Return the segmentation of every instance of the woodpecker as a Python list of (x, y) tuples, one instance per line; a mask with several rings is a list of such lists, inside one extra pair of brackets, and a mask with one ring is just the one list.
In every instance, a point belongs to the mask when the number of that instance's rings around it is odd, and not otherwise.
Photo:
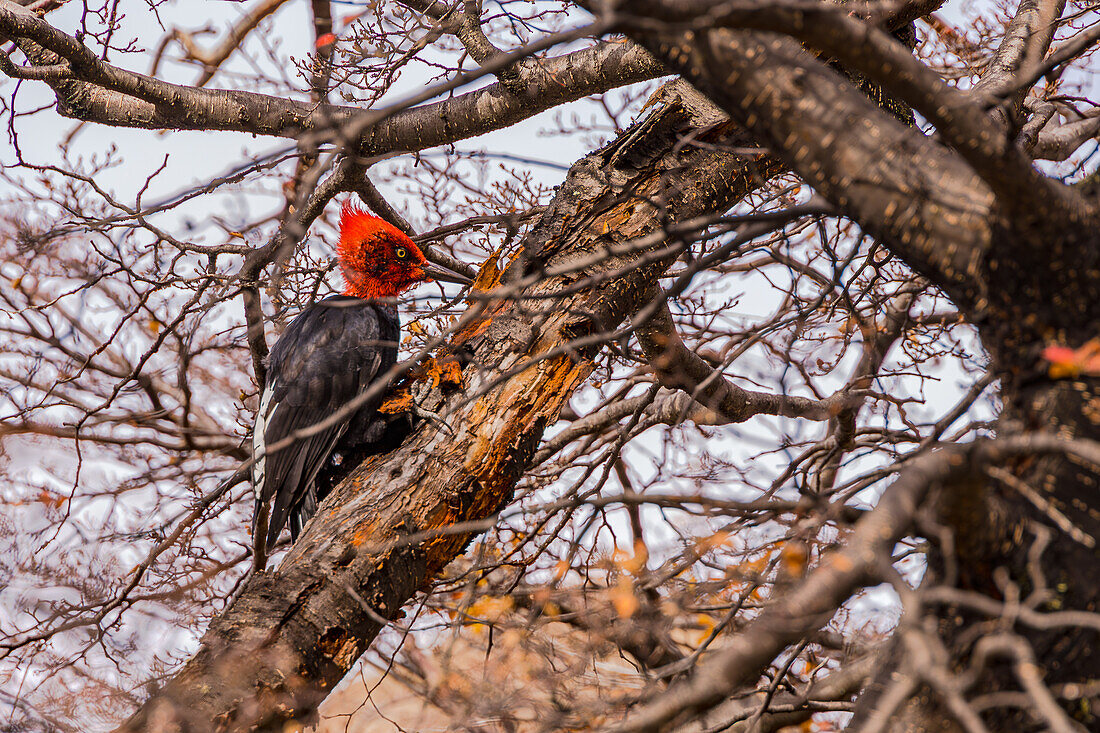
[(428, 262), (413, 240), (391, 224), (346, 204), (341, 214), (338, 261), (345, 283), (344, 294), (331, 296), (309, 306), (293, 319), (271, 350), (267, 360), (267, 374), (254, 427), (252, 480), (256, 498), (253, 530), (257, 568), (262, 570), (268, 547), (273, 547), (287, 520), (294, 540), (333, 484), (334, 462), (353, 456), (358, 459), (394, 447), (384, 439), (386, 422), (377, 412), (383, 395), (375, 396), (333, 424), (280, 448), (270, 448), (298, 431), (317, 425), (365, 392), (396, 363), (400, 324), (394, 298), (417, 283), (433, 280), (468, 283), (468, 278)]

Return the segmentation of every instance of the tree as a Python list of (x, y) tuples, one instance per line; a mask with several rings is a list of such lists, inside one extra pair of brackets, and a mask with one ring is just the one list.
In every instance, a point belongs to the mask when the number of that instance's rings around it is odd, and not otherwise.
[[(373, 662), (431, 703), (430, 725), (483, 729), (768, 730), (806, 722), (872, 731), (1089, 730), (1097, 725), (1097, 464), (1097, 189), (1093, 158), (1100, 117), (1087, 74), (1100, 18), (1089, 4), (1033, 0), (987, 9), (964, 26), (938, 14), (942, 2), (862, 3), (657, 0), (569, 5), (405, 2), (334, 20), (329, 2), (312, 2), (313, 50), (294, 78), (262, 75), (287, 63), (257, 32), (289, 21), (279, 2), (256, 2), (210, 51), (186, 28), (132, 41), (117, 3), (79, 17), (76, 33), (46, 15), (56, 3), (0, 4), (12, 142), (4, 298), (5, 464), (11, 498), (3, 652), (13, 686), (4, 691), (22, 725), (96, 727), (137, 707), (122, 730), (280, 728), (307, 719), (350, 670), (364, 681)], [(352, 468), (275, 570), (250, 573), (243, 437), (266, 352), (265, 321), (279, 323), (332, 285), (323, 248), (333, 197), (349, 193), (431, 246), (428, 257), (477, 275), (474, 287), (415, 319), (387, 409), (415, 422), (400, 448)], [(294, 142), (150, 205), (158, 169), (126, 199), (100, 182), (124, 157), (76, 158), (69, 138), (46, 166), (29, 154), (28, 125), (53, 109), (89, 125), (249, 133)], [(470, 150), (443, 148), (590, 95), (601, 95), (602, 123), (558, 119), (558, 132), (596, 138), (554, 191), (532, 178), (534, 143), (499, 169), (470, 176)], [(276, 215), (240, 211), (188, 228), (189, 202), (267, 182), (282, 198)], [(140, 654), (152, 642), (140, 618), (204, 637), (190, 660)], [(30, 446), (71, 467), (59, 478), (27, 470)], [(345, 720), (363, 726), (400, 713), (367, 700)], [(169, 59), (201, 69), (197, 84), (170, 83)], [(20, 106), (25, 85), (54, 96), (50, 105)], [(149, 77), (121, 60), (154, 47)], [(888, 588), (899, 615), (874, 611)], [(609, 90), (669, 73), (668, 83)], [(398, 209), (393, 192), (424, 206)]]

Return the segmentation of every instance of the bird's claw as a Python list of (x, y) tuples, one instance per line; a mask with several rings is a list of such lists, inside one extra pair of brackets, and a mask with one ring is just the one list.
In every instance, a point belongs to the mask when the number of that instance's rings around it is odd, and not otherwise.
[(431, 411), (424, 408), (419, 405), (414, 403), (411, 409), (412, 414), (419, 418), (427, 419), (433, 423), (446, 429), (450, 434), (454, 435), (455, 431), (440, 414)]

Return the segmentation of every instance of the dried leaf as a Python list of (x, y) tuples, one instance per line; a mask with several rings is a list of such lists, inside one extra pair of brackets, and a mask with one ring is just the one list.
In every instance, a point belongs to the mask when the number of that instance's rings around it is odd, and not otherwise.
[(498, 620), (514, 608), (514, 599), (510, 596), (484, 596), (472, 604), (469, 609), (468, 615), (474, 618), (481, 619), (492, 622)]
[(64, 506), (69, 499), (62, 495), (54, 493), (46, 489), (42, 489), (36, 498), (38, 502), (50, 508), (59, 509)]
[(805, 572), (809, 558), (808, 549), (804, 542), (791, 541), (784, 544), (781, 550), (781, 559), (785, 571), (791, 577), (801, 577)]
[(616, 586), (612, 588), (609, 594), (612, 605), (619, 617), (624, 619), (629, 618), (638, 610), (640, 604), (635, 594), (632, 580), (625, 575), (620, 577)]
[(1061, 345), (1049, 345), (1042, 351), (1042, 358), (1049, 363), (1048, 374), (1052, 379), (1071, 378), (1082, 376), (1100, 376), (1100, 339), (1091, 339), (1077, 349)]
[(698, 631), (692, 635), (690, 642), (693, 647), (697, 648), (704, 643), (711, 634), (716, 625), (715, 619), (711, 616), (707, 614), (697, 614), (695, 618)]

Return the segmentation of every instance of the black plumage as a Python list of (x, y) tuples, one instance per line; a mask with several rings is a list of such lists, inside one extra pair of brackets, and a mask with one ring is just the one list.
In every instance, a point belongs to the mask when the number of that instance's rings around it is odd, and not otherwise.
[(407, 234), (391, 224), (345, 203), (341, 213), (337, 258), (345, 283), (344, 295), (330, 297), (305, 309), (291, 322), (269, 354), (266, 381), (254, 429), (253, 489), (257, 500), (253, 524), (254, 568), (262, 572), (268, 551), (288, 521), (295, 540), (328, 492), (367, 456), (395, 449), (412, 426), (407, 415), (389, 419), (376, 411), (384, 398), (383, 389), (371, 389), (391, 370), (397, 359), (399, 324), (394, 298), (415, 285), (434, 280), (469, 284), (470, 278), (430, 262)]
[[(400, 321), (395, 306), (338, 294), (307, 307), (290, 323), (268, 356), (267, 378), (254, 431), (254, 448), (272, 446), (296, 432), (321, 423), (364, 392), (396, 363)], [(253, 528), (255, 535), (266, 518), (266, 547), (272, 547), (288, 521), (295, 540), (330, 488), (356, 463), (372, 453), (387, 449), (394, 442), (387, 439), (386, 420), (376, 412), (384, 396), (380, 393), (336, 423), (257, 459), (252, 468), (257, 504)]]

